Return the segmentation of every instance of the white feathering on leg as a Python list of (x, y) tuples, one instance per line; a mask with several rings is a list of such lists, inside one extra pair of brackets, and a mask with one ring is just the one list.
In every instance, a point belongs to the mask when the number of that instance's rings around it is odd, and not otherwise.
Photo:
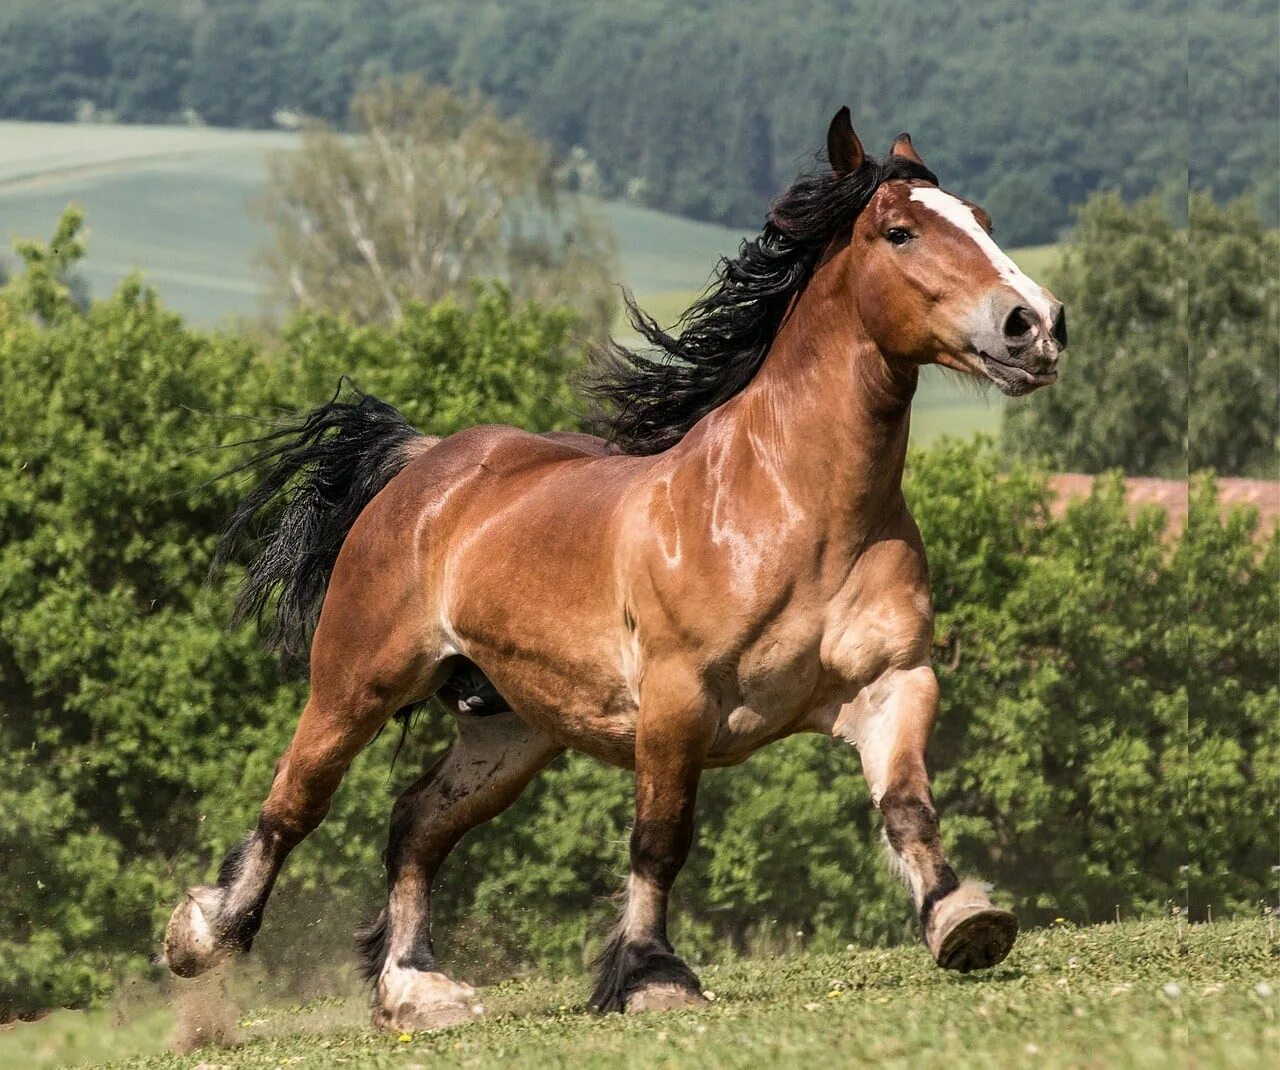
[(918, 909), (923, 900), (923, 887), (919, 875), (912, 869), (904, 858), (895, 850), (890, 842), (886, 831), (882, 829), (882, 841), (885, 848), (886, 858), (890, 872), (896, 877), (909, 889), (913, 902)]

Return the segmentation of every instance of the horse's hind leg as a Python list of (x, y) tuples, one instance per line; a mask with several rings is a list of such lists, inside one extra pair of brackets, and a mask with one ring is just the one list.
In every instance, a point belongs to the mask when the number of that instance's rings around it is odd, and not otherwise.
[[(194, 977), (238, 952), (248, 951), (258, 930), (270, 892), (288, 853), (320, 824), (351, 761), (400, 707), (420, 697), (434, 682), (426, 680), (434, 666), (425, 662), (409, 641), (381, 631), (351, 629), (347, 618), (340, 629), (322, 619), (312, 649), (312, 690), (291, 741), (279, 762), (255, 830), (229, 853), (221, 866), (216, 885), (191, 888), (171, 916), (164, 938), (164, 960), (178, 976)], [(368, 643), (371, 637), (383, 640), (375, 652)]]
[(460, 717), (458, 740), (438, 763), (399, 797), (393, 809), (386, 857), (389, 889), (386, 909), (360, 939), (365, 977), (375, 984), (372, 1019), (377, 1027), (390, 1030), (411, 1030), (446, 1026), (472, 1018), (474, 990), (447, 977), (436, 964), (431, 937), (431, 886), (436, 873), (451, 850), (469, 830), (496, 816), (514, 801), (533, 776), (564, 749), (548, 737), (526, 725), (512, 712), (480, 717)]
[(836, 734), (857, 743), (873, 800), (882, 813), (884, 832), (892, 862), (910, 889), (922, 926), (925, 943), (940, 967), (965, 971), (992, 966), (1005, 959), (1019, 930), (1014, 915), (991, 904), (983, 884), (971, 881), (959, 882), (944, 853), (924, 756), (937, 712), (939, 694), (936, 680), (930, 667), (894, 672), (867, 690), (836, 723)]

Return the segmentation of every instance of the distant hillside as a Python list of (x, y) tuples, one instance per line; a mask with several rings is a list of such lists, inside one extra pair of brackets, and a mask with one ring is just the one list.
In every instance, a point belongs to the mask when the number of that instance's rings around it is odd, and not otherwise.
[[(290, 133), (161, 126), (0, 122), (0, 263), (13, 261), (8, 251), (13, 237), (46, 238), (67, 203), (79, 203), (87, 212), (89, 257), (79, 269), (95, 295), (106, 295), (127, 273), (139, 269), (170, 305), (199, 324), (211, 324), (228, 315), (253, 315), (261, 309), (262, 281), (253, 259), (268, 237), (247, 209), (265, 183), (267, 154), (296, 146), (298, 138)], [(719, 256), (733, 252), (744, 233), (626, 203), (610, 202), (599, 206), (618, 237), (620, 275), (615, 281), (644, 298), (660, 294), (665, 315), (676, 316), (707, 283)]]
[[(198, 325), (213, 325), (231, 316), (255, 316), (262, 308), (263, 282), (253, 260), (265, 237), (246, 210), (265, 182), (265, 154), (295, 144), (292, 134), (169, 127), (0, 122), (0, 273), (15, 266), (9, 250), (13, 237), (46, 238), (67, 202), (79, 203), (88, 213), (88, 257), (77, 270), (93, 296), (108, 295), (129, 272), (138, 271), (170, 306)], [(600, 206), (618, 236), (620, 282), (634, 291), (644, 307), (665, 323), (673, 322), (706, 284), (719, 256), (734, 251), (742, 232), (612, 200)], [(1003, 398), (930, 368), (917, 398), (911, 433), (916, 442), (928, 442), (940, 435), (998, 431)], [(1058, 255), (1054, 247), (1034, 247), (1013, 254), (1027, 271), (1041, 277)]]
[(1275, 212), (1280, 169), (1275, 92), (1276, 7), (1273, 0), (1212, 0), (1189, 7), (1185, 0), (915, 0), (813, 0), (798, 6), (763, 0), (556, 0), (442, 0), (428, 5), (412, 0), (7, 0), (0, 8), (0, 117), (59, 120), (105, 112), (130, 123), (192, 119), (223, 126), (269, 127), (285, 112), (341, 120), (354, 86), (383, 75), (406, 72), (484, 92), (570, 153), (584, 189), (695, 217), (745, 226), (756, 223), (762, 206), (820, 147), (825, 120), (842, 102), (852, 104), (860, 129), (877, 152), (901, 129), (909, 129), (947, 184), (987, 204), (1006, 243), (1053, 241), (1087, 193), (1107, 185), (1129, 196), (1165, 189), (1176, 200), (1188, 177), (1226, 197), (1259, 186), (1268, 211)]

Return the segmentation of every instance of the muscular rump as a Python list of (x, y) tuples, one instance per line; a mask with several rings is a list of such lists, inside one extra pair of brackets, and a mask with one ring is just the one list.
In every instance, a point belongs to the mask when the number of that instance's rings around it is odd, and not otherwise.
[(474, 715), (499, 711), (507, 705), (571, 746), (577, 737), (629, 735), (632, 700), (620, 673), (621, 614), (615, 575), (617, 516), (631, 479), (649, 460), (608, 454), (604, 442), (584, 435), (535, 436), (508, 428), (474, 428), (443, 441), (419, 457), (390, 485), (375, 507), (393, 517), (402, 536), (408, 524), (416, 535), (416, 568), (430, 623), (438, 622), (442, 647), (473, 665), (455, 660), (445, 686), (446, 697)]

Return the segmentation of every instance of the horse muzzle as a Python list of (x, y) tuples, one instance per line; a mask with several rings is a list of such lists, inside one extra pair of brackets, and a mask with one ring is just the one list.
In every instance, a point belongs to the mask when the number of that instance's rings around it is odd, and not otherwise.
[(989, 298), (978, 311), (970, 338), (970, 349), (980, 371), (1006, 395), (1021, 396), (1054, 382), (1058, 374), (1058, 359), (1067, 342), (1065, 310), (1060, 302), (1053, 299), (1042, 313), (1036, 311), (1012, 297), (1001, 295)]

